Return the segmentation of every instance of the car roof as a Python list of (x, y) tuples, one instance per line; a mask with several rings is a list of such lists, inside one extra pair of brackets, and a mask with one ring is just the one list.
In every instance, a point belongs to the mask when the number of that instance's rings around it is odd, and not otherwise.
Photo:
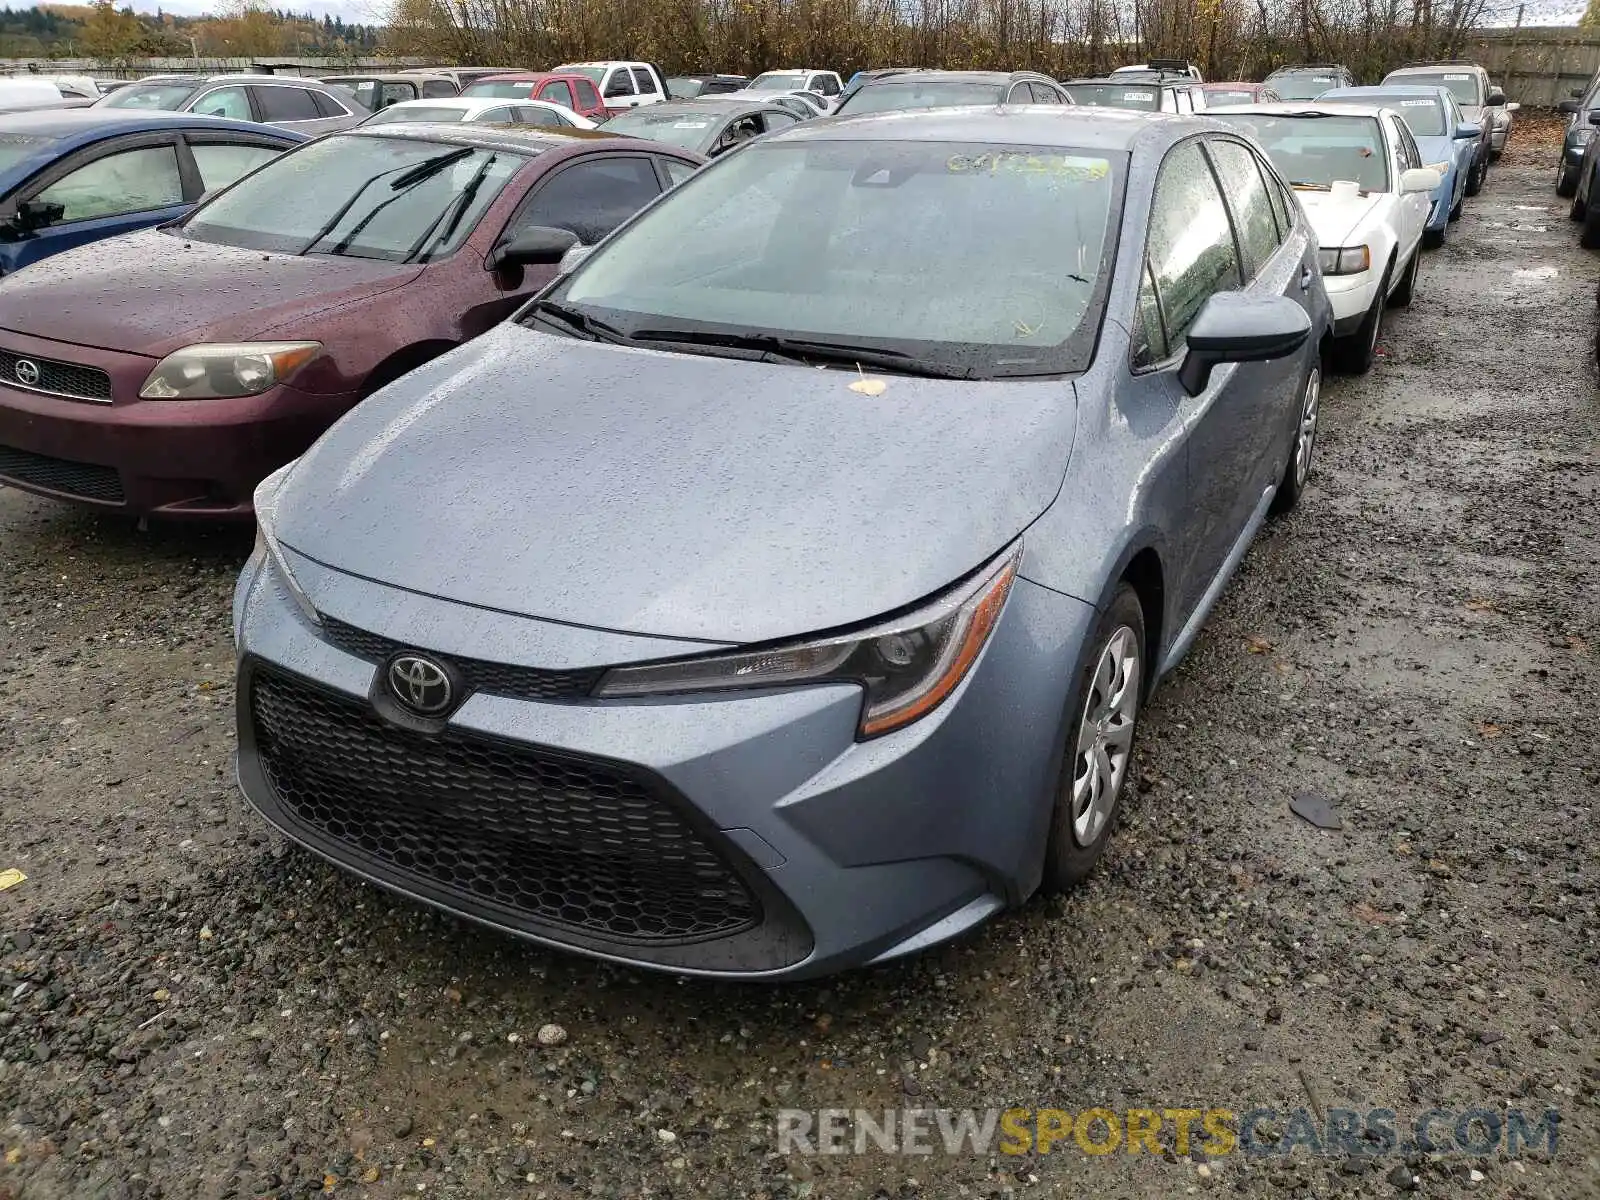
[(1316, 64), (1293, 64), (1275, 68), (1268, 76), (1298, 73), (1313, 73), (1331, 71), (1344, 71), (1348, 73), (1348, 68), (1342, 64)]
[(1441, 94), (1450, 95), (1449, 90), (1441, 85), (1386, 85), (1380, 84), (1330, 89), (1317, 99), (1321, 100), (1330, 98), (1355, 97), (1403, 96), (1441, 98)]
[(318, 77), (323, 82), (338, 82), (346, 80), (374, 80), (384, 82), (414, 82), (421, 79), (450, 80), (450, 76), (438, 73), (417, 70), (406, 72), (352, 71)]
[(568, 147), (578, 140), (614, 137), (603, 130), (560, 129), (542, 126), (537, 127), (425, 122), (392, 122), (387, 124), (363, 125), (334, 136), (352, 136), (406, 138), (534, 155)]
[(882, 113), (802, 122), (766, 136), (762, 141), (918, 140), (984, 143), (1130, 152), (1144, 137), (1176, 137), (1217, 128), (1198, 116), (1150, 113), (1119, 109), (1047, 105), (981, 105)]
[(291, 131), (252, 122), (164, 110), (94, 107), (63, 109), (39, 109), (0, 115), (0, 133), (31, 134), (62, 138), (85, 134), (84, 140), (93, 140), (89, 135), (157, 130), (171, 126), (242, 131), (270, 134), (283, 134)]
[(569, 70), (553, 70), (551, 71), (509, 71), (481, 77), (470, 82), (467, 86), (483, 83), (498, 82), (534, 82), (554, 79), (587, 78)]
[(1351, 104), (1342, 102), (1322, 104), (1316, 101), (1279, 101), (1247, 105), (1221, 106), (1206, 111), (1211, 112), (1257, 113), (1290, 116), (1346, 116), (1353, 115), (1375, 117), (1385, 111), (1391, 111), (1387, 106), (1379, 104)]
[(873, 85), (886, 85), (929, 81), (940, 82), (956, 82), (960, 81), (1006, 83), (1019, 76), (1046, 78), (1038, 73), (1026, 71), (1012, 72), (988, 70), (961, 70), (909, 69), (871, 79), (866, 82)]
[(689, 114), (711, 112), (726, 114), (735, 114), (758, 111), (776, 107), (766, 100), (749, 99), (733, 94), (719, 95), (676, 100), (641, 106), (628, 110), (623, 115), (634, 113), (652, 115)]
[(1402, 75), (1437, 75), (1457, 73), (1470, 73), (1475, 72), (1487, 75), (1487, 70), (1477, 63), (1463, 61), (1416, 64), (1409, 64), (1388, 72), (1384, 79)]
[(1154, 73), (1149, 77), (1130, 74), (1119, 77), (1103, 76), (1066, 79), (1060, 82), (1063, 87), (1082, 84), (1124, 87), (1147, 86), (1164, 87), (1205, 86), (1189, 77), (1169, 72), (1158, 76)]

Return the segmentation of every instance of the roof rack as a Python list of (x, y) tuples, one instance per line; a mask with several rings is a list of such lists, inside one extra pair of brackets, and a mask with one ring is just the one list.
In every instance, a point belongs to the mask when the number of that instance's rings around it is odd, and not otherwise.
[(1293, 71), (1310, 70), (1345, 70), (1349, 69), (1343, 64), (1331, 63), (1298, 63), (1294, 64), (1288, 64), (1274, 69), (1271, 74)]
[(1150, 59), (1146, 65), (1152, 70), (1159, 71), (1172, 71), (1187, 73), (1191, 68), (1192, 64), (1188, 60), (1168, 59)]

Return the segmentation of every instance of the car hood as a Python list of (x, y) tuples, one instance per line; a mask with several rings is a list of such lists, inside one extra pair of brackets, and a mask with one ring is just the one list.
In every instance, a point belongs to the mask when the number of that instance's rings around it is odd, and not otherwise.
[(195, 342), (248, 339), (290, 321), (403, 286), (421, 273), (421, 266), (342, 257), (273, 255), (146, 230), (66, 251), (4, 280), (0, 287), (0, 328), (37, 337), (158, 357)]
[(715, 642), (754, 642), (830, 629), (886, 614), (937, 592), (999, 552), (1053, 501), (1064, 475), (1075, 426), (1076, 391), (1070, 381), (963, 382), (890, 376), (877, 397), (851, 390), (856, 373), (677, 354), (590, 343), (507, 324), (402, 378), (347, 414), (298, 462), (279, 492), (275, 529), (282, 544), (329, 567), (409, 590), (509, 613), (625, 632)]
[(1345, 245), (1347, 239), (1380, 201), (1381, 197), (1376, 195), (1365, 196), (1353, 191), (1346, 194), (1308, 190), (1298, 190), (1297, 195), (1323, 247), (1335, 247)]

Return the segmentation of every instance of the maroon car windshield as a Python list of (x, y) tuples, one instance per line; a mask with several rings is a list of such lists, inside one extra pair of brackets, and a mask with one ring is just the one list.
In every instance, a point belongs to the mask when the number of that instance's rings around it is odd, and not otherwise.
[[(418, 139), (354, 134), (321, 139), (275, 160), (196, 210), (181, 226), (182, 237), (283, 254), (326, 254), (404, 262), (425, 262), (450, 254), (468, 237), (481, 216), (509, 180), (529, 159), (529, 154)], [(285, 195), (295, 196), (294, 204), (284, 204)]]

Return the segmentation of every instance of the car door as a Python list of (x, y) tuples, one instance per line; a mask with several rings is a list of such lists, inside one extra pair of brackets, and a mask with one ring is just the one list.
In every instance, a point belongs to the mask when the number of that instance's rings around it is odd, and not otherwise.
[[(573, 232), (586, 247), (595, 244), (666, 189), (669, 183), (658, 170), (653, 156), (647, 153), (602, 151), (564, 160), (538, 178), (506, 223), (494, 244), (503, 244), (524, 229), (541, 225)], [(528, 298), (548, 285), (558, 274), (557, 264), (540, 264), (496, 272), (496, 295), (487, 303), (476, 306), (463, 320), (468, 336), (474, 336), (504, 319)]]
[(647, 104), (665, 101), (665, 95), (655, 78), (653, 71), (641, 66), (632, 66), (631, 71), (638, 94), (638, 104)]
[(14, 218), (20, 204), (31, 200), (63, 207), (60, 217), (44, 227), (3, 245), (4, 269), (9, 272), (74, 247), (160, 223), (182, 215), (198, 197), (198, 188), (186, 189), (180, 167), (177, 138), (175, 134), (145, 134), (107, 140), (66, 157), (29, 181), (0, 207), (0, 221)]
[[(1399, 235), (1399, 254), (1395, 279), (1400, 279), (1400, 270), (1418, 248), (1432, 202), (1431, 193), (1397, 194), (1397, 231)], [(1404, 171), (1423, 166), (1420, 153), (1403, 121), (1391, 113), (1384, 117), (1386, 139), (1390, 145), (1391, 166), (1393, 174), (1392, 187), (1396, 193), (1400, 193), (1400, 180)]]
[[(1265, 296), (1285, 296), (1302, 307), (1315, 328), (1317, 314), (1315, 259), (1318, 247), (1301, 224), (1292, 218), (1296, 209), (1285, 211), (1273, 171), (1247, 144), (1232, 138), (1212, 137), (1205, 144), (1227, 204), (1238, 244), (1245, 292)], [(1243, 489), (1237, 528), (1243, 529), (1264, 491), (1280, 481), (1294, 428), (1305, 370), (1303, 356), (1293, 355), (1263, 362), (1240, 364), (1227, 400), (1235, 416), (1247, 425), (1246, 436), (1235, 443), (1237, 471)]]
[(1216, 292), (1238, 290), (1243, 285), (1239, 248), (1218, 181), (1199, 138), (1191, 138), (1172, 147), (1163, 161), (1153, 190), (1131, 368), (1145, 394), (1140, 402), (1176, 412), (1184, 443), (1188, 489), (1187, 520), (1174, 546), (1176, 598), (1185, 621), (1225, 562), (1250, 503), (1246, 481), (1238, 477), (1239, 463), (1253, 443), (1254, 418), (1247, 406), (1241, 411), (1238, 363), (1215, 367), (1205, 390), (1191, 397), (1177, 380), (1186, 352), (1185, 337), (1208, 299)]

